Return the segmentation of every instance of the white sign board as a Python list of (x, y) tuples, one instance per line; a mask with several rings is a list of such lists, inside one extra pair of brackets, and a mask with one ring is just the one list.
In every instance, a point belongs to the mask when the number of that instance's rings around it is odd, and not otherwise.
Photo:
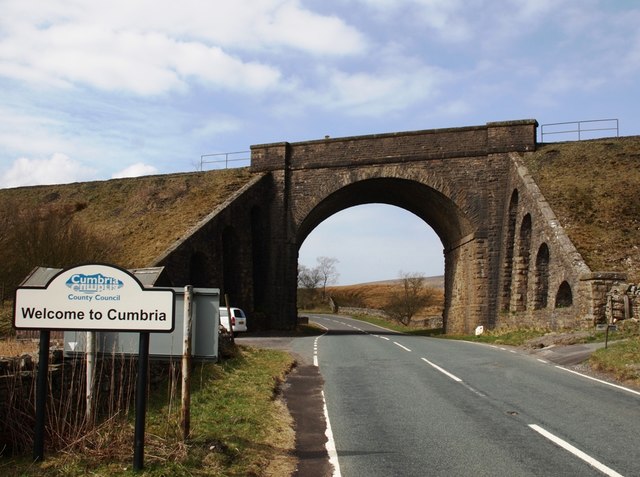
[(16, 290), (14, 317), (15, 329), (39, 329), (60, 330), (162, 332), (172, 332), (174, 324), (174, 291), (170, 289), (145, 289), (135, 277), (125, 270), (110, 265), (98, 264), (88, 264), (64, 270), (51, 279), (44, 288), (21, 287)]

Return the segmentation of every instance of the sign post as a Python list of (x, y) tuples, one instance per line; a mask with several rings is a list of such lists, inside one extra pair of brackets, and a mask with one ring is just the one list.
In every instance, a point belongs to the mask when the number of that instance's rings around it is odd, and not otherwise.
[(45, 427), (46, 391), (48, 387), (48, 366), (49, 354), (50, 334), (50, 330), (42, 330), (40, 333), (39, 354), (38, 369), (36, 387), (36, 408), (34, 438), (34, 446), (33, 457), (35, 462), (44, 460), (44, 433)]
[(145, 429), (146, 407), (146, 391), (148, 371), (149, 341), (149, 333), (141, 332), (139, 339), (139, 351), (138, 372), (136, 388), (136, 412), (134, 438), (134, 456), (133, 467), (135, 471), (143, 470), (144, 464), (144, 445)]
[(21, 287), (16, 290), (14, 306), (14, 325), (16, 329), (37, 329), (41, 331), (40, 354), (36, 394), (36, 417), (34, 447), (34, 460), (44, 460), (44, 430), (48, 366), (48, 354), (50, 330), (140, 332), (139, 357), (139, 366), (136, 395), (136, 427), (134, 441), (134, 468), (141, 470), (143, 465), (144, 431), (146, 408), (146, 384), (148, 372), (149, 332), (171, 333), (174, 327), (175, 311), (174, 291), (170, 289), (146, 288), (128, 271), (111, 265), (99, 264), (87, 264), (63, 270), (52, 278), (45, 287)]

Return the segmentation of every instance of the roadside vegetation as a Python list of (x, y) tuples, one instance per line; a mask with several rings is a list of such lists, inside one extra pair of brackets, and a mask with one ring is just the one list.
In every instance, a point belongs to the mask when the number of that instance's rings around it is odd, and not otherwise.
[(610, 375), (619, 381), (640, 388), (640, 322), (629, 321), (620, 323), (617, 331), (613, 336), (613, 342), (605, 349), (596, 350), (591, 356), (589, 360), (589, 365), (596, 371)]
[[(196, 365), (193, 374), (191, 406), (191, 434), (187, 441), (183, 442), (180, 427), (179, 373), (174, 372), (163, 381), (153, 386), (147, 413), (145, 456), (145, 469), (141, 472), (132, 471), (133, 452), (134, 412), (130, 403), (116, 409), (93, 427), (81, 429), (74, 438), (63, 439), (54, 432), (48, 431), (44, 462), (34, 464), (31, 460), (31, 448), (16, 456), (3, 455), (0, 459), (0, 474), (6, 476), (82, 476), (86, 475), (107, 476), (242, 476), (291, 475), (295, 467), (293, 453), (295, 438), (290, 416), (278, 393), (279, 387), (294, 363), (291, 356), (284, 352), (243, 347), (235, 349), (234, 356), (221, 362)], [(70, 415), (52, 413), (51, 420), (64, 421), (78, 412), (69, 408)]]

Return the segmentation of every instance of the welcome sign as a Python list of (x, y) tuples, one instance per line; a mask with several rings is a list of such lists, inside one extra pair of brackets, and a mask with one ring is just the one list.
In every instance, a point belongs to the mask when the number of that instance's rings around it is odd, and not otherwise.
[(88, 264), (64, 270), (52, 278), (44, 288), (37, 287), (21, 287), (16, 290), (14, 317), (15, 329), (38, 329), (61, 330), (159, 332), (172, 332), (174, 324), (174, 291), (170, 289), (145, 289), (139, 281), (126, 270), (111, 265), (99, 264)]

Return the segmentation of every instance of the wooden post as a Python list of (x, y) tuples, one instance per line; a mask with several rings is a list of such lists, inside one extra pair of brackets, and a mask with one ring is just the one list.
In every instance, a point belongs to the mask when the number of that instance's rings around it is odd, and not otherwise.
[(138, 364), (138, 372), (136, 388), (136, 401), (135, 403), (136, 409), (134, 437), (134, 456), (133, 467), (134, 471), (142, 470), (144, 466), (144, 448), (145, 432), (146, 410), (149, 346), (149, 341), (150, 337), (148, 332), (140, 332), (139, 337)]
[(192, 311), (193, 287), (190, 285), (186, 285), (184, 291), (183, 347), (182, 364), (182, 385), (181, 389), (182, 393), (181, 414), (181, 424), (183, 435), (183, 439), (186, 443), (190, 433), (190, 396), (192, 340), (191, 338), (192, 324)]
[(224, 295), (225, 304), (227, 311), (228, 317), (228, 321), (230, 337), (232, 343), (235, 343), (235, 339), (233, 329), (232, 322), (233, 318), (230, 303), (229, 296), (226, 292)]
[(34, 449), (33, 456), (34, 462), (42, 461), (44, 457), (45, 422), (48, 381), (48, 370), (49, 356), (50, 334), (50, 330), (40, 330), (39, 356), (36, 389), (36, 408), (34, 438)]

